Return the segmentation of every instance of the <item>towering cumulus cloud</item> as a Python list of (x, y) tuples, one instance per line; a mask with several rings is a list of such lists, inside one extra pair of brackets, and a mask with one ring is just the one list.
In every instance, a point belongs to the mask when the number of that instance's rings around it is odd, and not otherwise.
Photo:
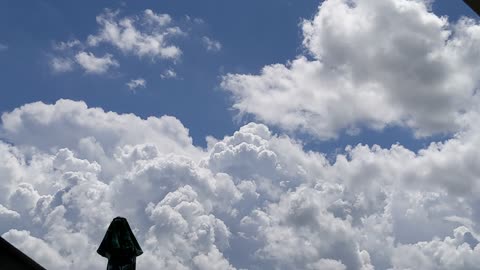
[(354, 131), (361, 127), (377, 129), (393, 125), (412, 128), (418, 136), (456, 131), (460, 124), (464, 112), (471, 109), (478, 100), (475, 90), (478, 85), (478, 77), (480, 57), (480, 29), (474, 20), (464, 18), (456, 22), (448, 22), (447, 17), (439, 17), (429, 11), (429, 0), (327, 0), (322, 2), (317, 13), (312, 20), (306, 20), (302, 23), (303, 43), (306, 53), (285, 64), (266, 65), (259, 75), (230, 74), (224, 77), (222, 86), (234, 96), (234, 107), (242, 114), (252, 114), (260, 121), (278, 126), (287, 131), (301, 131), (323, 139), (335, 138), (342, 131)]
[(104, 267), (104, 260), (94, 252), (112, 218), (118, 215), (127, 217), (145, 253), (138, 260), (139, 269), (435, 269), (474, 269), (480, 262), (480, 248), (477, 235), (480, 209), (478, 205), (480, 171), (476, 165), (479, 161), (480, 133), (474, 126), (459, 132), (453, 139), (440, 143), (435, 143), (415, 153), (398, 144), (386, 149), (361, 145), (346, 148), (346, 153), (330, 163), (322, 153), (304, 151), (300, 143), (286, 136), (272, 134), (267, 126), (253, 123), (243, 126), (233, 134), (217, 141), (211, 140), (207, 150), (193, 146), (187, 130), (179, 121), (172, 117), (142, 119), (134, 115), (106, 112), (98, 108), (89, 108), (82, 102), (60, 100), (54, 104), (34, 103), (25, 105), (2, 115), (0, 151), (0, 229), (3, 236), (49, 269), (91, 269)]
[[(261, 123), (249, 123), (221, 139), (209, 138), (206, 149), (194, 146), (188, 130), (178, 119), (169, 116), (141, 118), (133, 114), (120, 114), (90, 107), (81, 101), (61, 100), (52, 105), (39, 102), (27, 104), (2, 114), (0, 131), (0, 234), (48, 269), (90, 270), (104, 268), (106, 263), (95, 251), (113, 217), (122, 216), (127, 218), (144, 252), (137, 262), (139, 269), (177, 269), (214, 270), (241, 269), (403, 270), (407, 269), (440, 270), (477, 269), (480, 264), (480, 151), (479, 105), (476, 90), (480, 59), (480, 26), (470, 19), (451, 22), (430, 12), (426, 0), (327, 0), (322, 2), (315, 17), (302, 23), (306, 53), (286, 65), (278, 64), (265, 67), (259, 75), (230, 74), (223, 79), (223, 87), (233, 94), (235, 107), (242, 113), (253, 114)], [(342, 131), (365, 126), (380, 129), (387, 125), (397, 125), (413, 129), (418, 136), (447, 132), (453, 134), (448, 140), (432, 143), (416, 153), (397, 143), (388, 148), (363, 145), (349, 146), (331, 161), (324, 153), (304, 150), (302, 142), (291, 135), (296, 131), (306, 132), (323, 139), (336, 137)], [(120, 46), (101, 30), (90, 42), (105, 42)], [(154, 16), (148, 11), (144, 14), (154, 23), (167, 23), (169, 17)], [(273, 133), (267, 125), (278, 126), (289, 135)], [(111, 15), (100, 19), (106, 30), (110, 25)], [(119, 48), (129, 53), (136, 51), (136, 45)], [(144, 50), (146, 56), (154, 51)]]

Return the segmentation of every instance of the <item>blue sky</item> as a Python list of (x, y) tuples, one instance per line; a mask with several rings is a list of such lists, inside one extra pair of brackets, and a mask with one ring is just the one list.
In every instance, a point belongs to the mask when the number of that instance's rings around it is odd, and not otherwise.
[[(121, 4), (117, 1), (103, 2), (92, 1), (85, 3), (67, 3), (52, 1), (31, 2), (13, 1), (2, 1), (1, 15), (2, 41), (9, 46), (8, 52), (2, 54), (1, 71), (6, 82), (0, 105), (2, 112), (28, 102), (37, 101), (53, 102), (60, 98), (84, 100), (91, 106), (98, 106), (118, 112), (132, 112), (143, 117), (166, 114), (175, 116), (188, 126), (197, 144), (204, 144), (205, 135), (223, 136), (235, 129), (237, 125), (232, 120), (233, 113), (229, 109), (229, 97), (218, 90), (219, 76), (226, 72), (257, 72), (265, 63), (284, 62), (298, 53), (300, 32), (297, 26), (301, 18), (312, 16), (318, 4), (316, 1), (306, 1), (301, 5), (294, 5), (286, 1), (267, 1), (260, 3), (256, 1), (245, 1), (227, 4), (222, 1), (207, 1), (202, 3), (162, 1), (138, 1)], [(52, 43), (72, 39), (84, 39), (97, 28), (95, 17), (106, 8), (119, 9), (124, 15), (133, 15), (149, 7), (159, 13), (168, 13), (178, 22), (191, 30), (188, 38), (179, 38), (178, 45), (184, 53), (178, 65), (167, 61), (146, 64), (134, 57), (123, 58), (119, 74), (105, 77), (83, 75), (82, 71), (66, 74), (52, 74), (48, 66), (48, 55), (52, 49)], [(143, 76), (148, 82), (148, 88), (133, 95), (125, 85), (129, 79)], [(209, 53), (204, 50), (201, 41), (203, 34), (221, 42), (222, 50), (216, 53)], [(161, 80), (160, 75), (166, 68), (174, 68), (181, 79)], [(186, 22), (185, 16), (202, 19), (205, 23), (198, 25)], [(17, 21), (19, 16), (29, 19)]]
[(480, 125), (480, 20), (462, 1), (428, 0), (288, 0), (64, 1), (0, 0), (0, 235), (48, 269), (90, 270), (104, 268), (107, 260), (94, 253), (113, 217), (126, 216), (144, 252), (138, 261), (138, 269), (251, 270), (321, 269), (326, 270), (454, 270), (477, 269), (480, 264)]
[[(222, 77), (227, 73), (257, 74), (263, 66), (275, 63), (284, 63), (302, 53), (300, 21), (314, 16), (320, 2), (307, 0), (301, 1), (272, 0), (266, 1), (236, 1), (232, 2), (207, 0), (203, 1), (100, 1), (65, 2), (61, 1), (0, 1), (0, 42), (8, 47), (0, 56), (0, 71), (2, 75), (2, 88), (0, 102), (0, 111), (4, 112), (30, 102), (39, 101), (51, 103), (61, 98), (84, 100), (90, 106), (97, 106), (120, 113), (134, 113), (142, 117), (168, 115), (177, 116), (189, 129), (196, 145), (205, 146), (205, 136), (211, 135), (219, 139), (232, 132), (251, 118), (234, 119), (236, 112), (231, 109), (231, 96), (218, 88)], [(168, 60), (150, 61), (133, 56), (124, 56), (117, 50), (109, 48), (113, 54), (121, 60), (121, 67), (104, 76), (86, 74), (81, 70), (59, 74), (53, 73), (49, 66), (49, 58), (53, 53), (52, 46), (56, 43), (75, 39), (84, 40), (97, 29), (96, 17), (107, 8), (120, 11), (122, 15), (132, 16), (148, 8), (158, 13), (170, 14), (177, 25), (188, 30), (188, 37), (179, 37), (174, 43), (184, 52), (177, 63)], [(359, 136), (341, 135), (339, 139), (325, 141), (305, 136), (300, 137), (307, 143), (307, 147), (328, 152), (348, 144), (366, 143), (387, 146), (399, 141), (413, 150), (423, 146), (431, 139), (413, 140), (410, 130), (392, 127), (380, 132), (365, 129)], [(461, 1), (435, 1), (433, 11), (440, 15), (447, 15), (455, 21), (461, 15), (475, 16)], [(222, 49), (217, 52), (206, 52), (201, 40), (204, 35), (221, 43)], [(139, 77), (146, 79), (148, 87), (132, 93), (125, 84), (130, 80)], [(168, 69), (174, 69), (179, 78), (161, 79), (160, 74)], [(187, 16), (193, 19), (201, 19), (203, 23), (197, 24), (187, 20)]]

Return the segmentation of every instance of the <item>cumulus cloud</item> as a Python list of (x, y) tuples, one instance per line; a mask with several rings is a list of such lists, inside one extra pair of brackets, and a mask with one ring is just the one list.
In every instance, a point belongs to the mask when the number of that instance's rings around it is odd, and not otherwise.
[(118, 12), (113, 12), (108, 10), (96, 17), (96, 20), (100, 27), (98, 34), (90, 35), (87, 42), (89, 46), (96, 46), (102, 43), (107, 43), (119, 49), (124, 53), (133, 54), (142, 57), (149, 57), (153, 59), (178, 59), (181, 54), (181, 50), (177, 47), (169, 44), (169, 39), (175, 36), (184, 34), (179, 27), (171, 26), (171, 17), (167, 14), (157, 14), (148, 8), (140, 17), (130, 17), (118, 18)]
[(222, 46), (220, 42), (209, 38), (210, 37), (205, 36), (201, 38), (204, 45), (207, 50), (207, 51), (216, 52), (221, 50)]
[[(54, 148), (84, 149), (84, 153), (100, 154), (106, 151), (111, 154), (121, 145), (136, 145), (140, 143), (160, 144), (167, 152), (175, 150), (188, 149), (193, 150), (192, 141), (188, 135), (188, 131), (175, 117), (163, 116), (159, 118), (151, 117), (144, 119), (132, 114), (120, 115), (114, 112), (106, 112), (100, 108), (88, 108), (84, 102), (77, 102), (70, 100), (59, 100), (53, 105), (40, 102), (28, 104), (2, 115), (2, 121), (1, 134), (10, 141), (15, 144), (22, 142), (28, 145), (33, 145), (43, 150)], [(44, 136), (51, 133), (58, 134), (54, 137)], [(71, 119), (70, 115), (78, 116)]]
[(474, 269), (478, 266), (479, 260), (480, 246), (471, 248), (466, 240), (466, 236), (470, 233), (468, 229), (464, 227), (458, 227), (454, 232), (453, 237), (447, 237), (444, 239), (435, 239), (430, 242), (421, 242), (411, 245), (402, 246), (395, 251), (393, 259), (396, 266), (394, 269), (422, 269), (431, 270), (436, 269), (440, 270), (455, 269)]
[(62, 267), (68, 267), (68, 264), (58, 251), (51, 247), (42, 240), (35, 237), (31, 236), (30, 232), (26, 231), (20, 231), (13, 229), (3, 235), (5, 239), (13, 244), (18, 248), (30, 255), (32, 257), (37, 258), (41, 257), (42, 259), (43, 266), (49, 269), (59, 269)]
[(429, 11), (430, 1), (398, 0), (324, 0), (312, 20), (305, 20), (302, 24), (304, 54), (285, 64), (276, 64), (265, 66), (258, 75), (242, 74), (229, 74), (223, 78), (222, 87), (232, 94), (234, 102), (233, 107), (243, 114), (252, 114), (259, 120), (282, 128), (288, 131), (302, 131), (323, 139), (335, 138), (342, 131), (355, 131), (363, 127), (378, 129), (393, 125), (412, 128), (417, 136), (428, 136), (433, 134), (453, 132), (458, 130), (464, 112), (472, 109), (478, 97), (475, 90), (478, 86), (480, 31), (477, 22), (471, 19), (463, 18), (456, 22), (449, 22), (447, 17), (440, 17)]
[[(224, 78), (223, 86), (234, 94), (236, 107), (243, 113), (253, 113), (262, 121), (290, 130), (301, 130), (323, 138), (335, 137), (341, 129), (355, 130), (363, 125), (380, 129), (388, 124), (412, 127), (420, 136), (449, 131), (455, 132), (449, 139), (431, 144), (415, 152), (397, 143), (386, 149), (376, 145), (348, 146), (331, 160), (324, 153), (305, 150), (301, 141), (284, 134), (275, 134), (265, 124), (249, 123), (221, 139), (209, 138), (206, 149), (194, 146), (187, 128), (176, 118), (169, 116), (141, 118), (133, 114), (120, 114), (90, 107), (81, 101), (60, 100), (53, 104), (29, 103), (1, 115), (0, 131), (0, 234), (49, 269), (99, 269), (107, 263), (95, 252), (111, 219), (120, 215), (128, 219), (144, 251), (138, 261), (139, 269), (330, 269), (334, 270), (475, 269), (478, 264), (480, 232), (480, 168), (480, 137), (478, 99), (473, 93), (478, 55), (478, 24), (466, 18), (452, 24), (430, 12), (426, 1), (402, 0), (325, 0), (314, 18), (303, 23), (304, 45), (308, 53), (285, 65), (279, 64), (265, 67), (260, 75), (231, 74)], [(170, 17), (147, 11), (140, 18), (117, 19), (118, 14), (108, 13), (99, 19), (102, 30), (89, 41), (116, 44), (140, 19), (152, 27), (169, 25)], [(124, 45), (123, 52), (132, 53), (136, 45)], [(131, 34), (135, 41), (149, 40), (138, 34)], [(83, 51), (85, 58), (102, 59)], [(147, 49), (144, 55), (161, 58)]]
[[(126, 55), (133, 55), (143, 58), (148, 58), (154, 61), (158, 59), (165, 60), (178, 60), (182, 53), (181, 49), (177, 46), (173, 44), (175, 37), (187, 35), (178, 26), (174, 25), (173, 21), (170, 15), (166, 14), (158, 14), (151, 10), (147, 9), (137, 16), (129, 16), (121, 17), (118, 11), (112, 11), (107, 9), (96, 17), (98, 28), (97, 33), (88, 35), (86, 40), (73, 39), (66, 41), (62, 41), (53, 43), (52, 47), (55, 52), (50, 61), (50, 66), (54, 72), (63, 72), (72, 71), (75, 67), (75, 62), (79, 64), (87, 73), (104, 74), (110, 67), (119, 67), (119, 62), (115, 59), (114, 54), (107, 46), (100, 46), (104, 44), (112, 46), (121, 52)], [(96, 51), (105, 51), (104, 56), (99, 57), (88, 51), (93, 49)], [(9, 47), (0, 44), (0, 51)]]
[(167, 116), (143, 119), (131, 114), (119, 114), (89, 107), (82, 101), (60, 100), (54, 104), (30, 103), (2, 115), (0, 150), (0, 213), (0, 234), (49, 269), (100, 269), (107, 261), (94, 253), (111, 219), (118, 215), (127, 217), (145, 253), (138, 260), (139, 268), (186, 269), (355, 269), (474, 269), (478, 263), (480, 210), (478, 202), (480, 172), (478, 168), (480, 140), (477, 124), (478, 118), (471, 114), (471, 126), (447, 141), (435, 143), (415, 153), (398, 144), (389, 148), (361, 145), (348, 147), (332, 161), (327, 160), (323, 153), (304, 150), (301, 142), (287, 136), (273, 134), (266, 125), (250, 123), (222, 139), (210, 139), (207, 149), (195, 147), (186, 128), (175, 118)]
[(95, 74), (102, 74), (108, 71), (112, 67), (118, 67), (119, 65), (117, 61), (113, 57), (111, 54), (105, 54), (104, 56), (100, 57), (95, 56), (92, 52), (83, 52), (83, 51), (76, 54), (75, 57), (77, 63), (84, 68), (85, 72)]
[(128, 86), (130, 90), (135, 91), (135, 89), (140, 88), (145, 88), (146, 86), (146, 80), (142, 78), (137, 78), (139, 79), (133, 79), (129, 81), (126, 85)]

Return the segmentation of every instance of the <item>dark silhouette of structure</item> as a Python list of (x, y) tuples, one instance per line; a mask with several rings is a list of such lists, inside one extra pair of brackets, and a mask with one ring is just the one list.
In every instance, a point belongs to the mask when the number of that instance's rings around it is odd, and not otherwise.
[(465, 3), (480, 16), (480, 1), (478, 0), (464, 0)]
[(141, 255), (143, 252), (138, 243), (126, 219), (122, 217), (115, 217), (112, 221), (97, 251), (97, 253), (104, 257), (108, 258), (107, 270), (135, 270), (136, 266), (136, 257)]
[(7, 241), (0, 236), (0, 269), (5, 270), (47, 270), (15, 247)]

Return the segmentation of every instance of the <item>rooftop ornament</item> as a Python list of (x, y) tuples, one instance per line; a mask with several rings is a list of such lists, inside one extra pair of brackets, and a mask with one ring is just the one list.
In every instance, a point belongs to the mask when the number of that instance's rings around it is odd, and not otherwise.
[(122, 217), (115, 217), (112, 221), (108, 228), (106, 233), (97, 251), (98, 254), (108, 259), (107, 270), (136, 270), (136, 257), (141, 255), (143, 252), (136, 239), (126, 219)]

